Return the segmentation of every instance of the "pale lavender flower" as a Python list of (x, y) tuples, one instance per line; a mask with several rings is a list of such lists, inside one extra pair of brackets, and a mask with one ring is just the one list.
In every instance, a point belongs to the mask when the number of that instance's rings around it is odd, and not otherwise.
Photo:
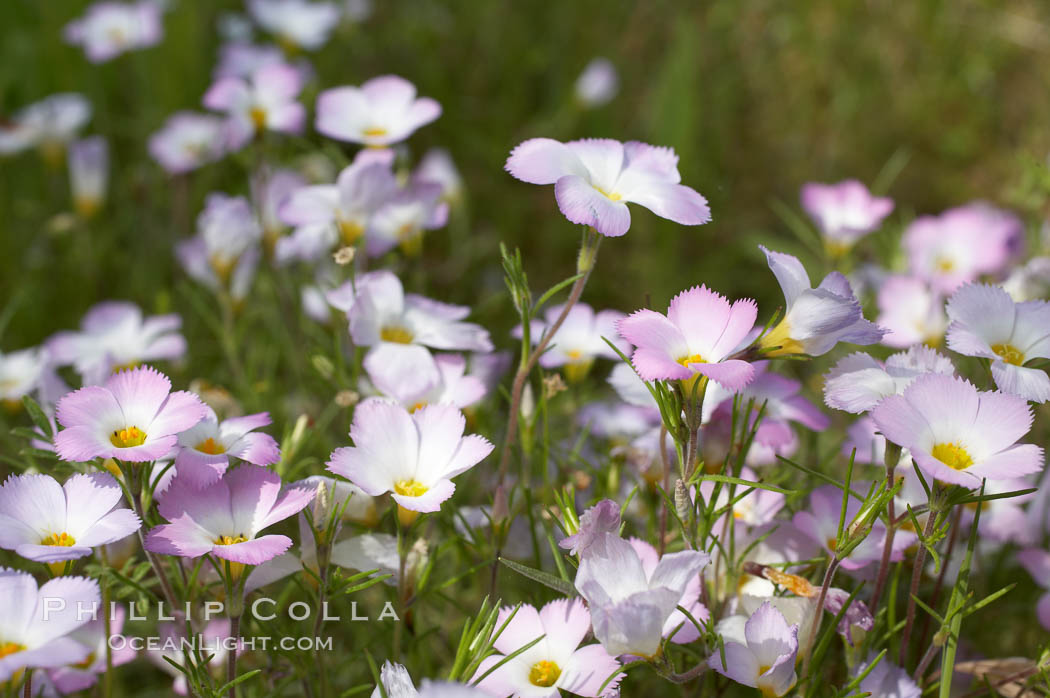
[(466, 373), (466, 359), (460, 355), (446, 354), (435, 356), (433, 362), (402, 361), (412, 357), (402, 352), (392, 351), (384, 344), (380, 344), (376, 349), (368, 354), (363, 363), (369, 380), (362, 382), (362, 393), (379, 393), (370, 399), (389, 399), (408, 409), (413, 411), (429, 404), (449, 404), (462, 409), (474, 404), (483, 398), (486, 392), (486, 385), (477, 377)]
[(30, 105), (17, 112), (11, 120), (0, 126), (0, 154), (16, 153), (32, 147), (40, 147), (49, 164), (59, 167), (67, 145), (76, 138), (77, 133), (91, 118), (92, 106), (85, 96), (78, 93), (57, 93)]
[(619, 504), (609, 499), (604, 499), (585, 511), (580, 517), (579, 526), (576, 532), (562, 539), (558, 546), (569, 551), (571, 555), (576, 555), (582, 558), (590, 552), (593, 546), (604, 542), (606, 533), (618, 536), (621, 523), (620, 510)]
[(249, 12), (258, 25), (276, 37), (283, 45), (312, 51), (318, 49), (325, 44), (339, 20), (339, 10), (334, 4), (326, 2), (311, 2), (307, 0), (249, 0), (248, 5)]
[(316, 129), (324, 135), (339, 140), (379, 147), (386, 147), (403, 141), (419, 128), (437, 119), (441, 113), (441, 105), (429, 97), (418, 97), (415, 85), (393, 74), (369, 79), (359, 87), (351, 86), (333, 88), (320, 93), (317, 102)]
[(574, 91), (576, 99), (582, 106), (589, 108), (600, 107), (613, 99), (619, 90), (619, 77), (615, 67), (611, 61), (605, 58), (599, 57), (590, 61), (579, 76), (574, 84)]
[[(868, 694), (870, 698), (919, 698), (923, 695), (920, 687), (915, 683), (904, 669), (892, 663), (885, 655), (860, 683), (858, 687), (861, 692)], [(875, 656), (871, 656), (856, 668), (853, 675), (861, 675), (867, 668)]]
[(107, 646), (110, 654), (109, 666), (116, 667), (133, 661), (138, 655), (130, 644), (110, 643), (110, 638), (119, 638), (127, 615), (123, 606), (116, 606), (111, 617), (108, 636), (104, 617), (100, 611), (91, 621), (71, 632), (67, 637), (83, 645), (89, 652), (86, 659), (81, 662), (48, 670), (47, 676), (61, 694), (69, 694), (85, 690), (95, 685), (99, 677), (107, 671)]
[(709, 666), (717, 672), (741, 684), (759, 689), (766, 696), (783, 696), (796, 684), (795, 661), (799, 648), (797, 625), (789, 626), (782, 613), (767, 601), (745, 623), (743, 642), (727, 641), (724, 647), (725, 662), (718, 651), (709, 658)]
[(205, 414), (205, 408), (196, 395), (185, 391), (171, 392), (170, 379), (147, 366), (118, 372), (107, 379), (103, 385), (86, 386), (63, 397), (58, 403), (56, 417), (63, 428), (54, 438), (56, 450), (62, 460), (87, 461), (97, 457), (133, 462), (153, 461), (164, 457), (177, 443), (177, 434), (196, 424)]
[(643, 206), (659, 216), (684, 225), (699, 225), (709, 222), (711, 215), (706, 199), (694, 190), (681, 184), (677, 165), (678, 157), (671, 148), (653, 146), (638, 142), (623, 143), (607, 139), (589, 139), (563, 143), (547, 138), (536, 138), (521, 143), (513, 150), (506, 163), (506, 169), (515, 178), (529, 183), (555, 186), (555, 195), (561, 211), (570, 222), (590, 226), (605, 236), (622, 236), (630, 228), (631, 219), (627, 202)]
[(68, 43), (82, 46), (89, 61), (96, 63), (106, 62), (125, 52), (149, 47), (159, 43), (163, 35), (161, 16), (162, 11), (159, 3), (149, 0), (141, 0), (135, 3), (109, 2), (98, 2), (90, 6), (83, 17), (66, 25), (63, 35)]
[(885, 396), (902, 393), (916, 377), (930, 373), (953, 375), (955, 370), (950, 360), (929, 347), (916, 345), (903, 352), (893, 354), (882, 363), (870, 355), (861, 353), (850, 354), (839, 361), (825, 376), (824, 399), (829, 407), (857, 414), (871, 410)]
[(884, 345), (902, 349), (922, 342), (935, 347), (940, 344), (948, 323), (944, 309), (944, 298), (924, 281), (916, 277), (896, 275), (888, 278), (878, 287), (877, 302), (879, 313), (876, 322), (887, 331), (881, 341)]
[(206, 406), (205, 417), (194, 426), (178, 435), (178, 451), (174, 465), (178, 477), (198, 487), (208, 486), (220, 478), (229, 467), (231, 457), (262, 466), (275, 464), (280, 458), (280, 449), (272, 436), (254, 430), (270, 425), (272, 421), (266, 412), (238, 417), (232, 417), (220, 422), (212, 409)]
[(302, 78), (299, 70), (283, 63), (267, 65), (259, 69), (246, 79), (230, 77), (220, 79), (210, 87), (203, 97), (204, 106), (226, 114), (227, 120), (224, 128), (229, 150), (238, 150), (265, 130), (296, 134), (302, 132), (306, 115), (305, 108), (295, 100), (302, 88)]
[[(627, 315), (617, 310), (604, 310), (596, 313), (592, 307), (582, 302), (574, 304), (539, 360), (540, 365), (546, 368), (564, 367), (566, 378), (572, 382), (578, 382), (586, 376), (596, 358), (619, 360), (619, 355), (606, 343), (606, 339), (626, 354), (631, 348), (627, 341), (621, 338), (618, 325)], [(543, 320), (534, 319), (530, 324), (530, 339), (533, 346), (537, 344), (565, 309), (563, 303), (547, 307)], [(520, 325), (513, 330), (513, 337), (521, 338), (523, 329)]]
[(880, 226), (883, 219), (893, 211), (894, 203), (890, 198), (873, 196), (864, 184), (853, 178), (836, 184), (806, 183), (801, 190), (801, 203), (803, 208), (818, 225), (829, 251), (833, 256), (845, 253), (860, 239)]
[(399, 247), (404, 254), (417, 256), (422, 252), (424, 231), (439, 229), (447, 224), (449, 207), (442, 199), (443, 188), (439, 183), (418, 180), (400, 189), (375, 212), (369, 231), (366, 248), (369, 255), (374, 257), (381, 256), (395, 247)]
[(149, 141), (149, 153), (170, 174), (179, 174), (187, 172), (219, 159), (224, 155), (223, 121), (220, 117), (188, 111), (181, 111), (172, 115), (159, 130), (151, 135)]
[(107, 141), (102, 136), (94, 136), (73, 143), (70, 147), (68, 162), (74, 208), (79, 215), (85, 218), (91, 218), (101, 208), (105, 199), (109, 176), (109, 150)]

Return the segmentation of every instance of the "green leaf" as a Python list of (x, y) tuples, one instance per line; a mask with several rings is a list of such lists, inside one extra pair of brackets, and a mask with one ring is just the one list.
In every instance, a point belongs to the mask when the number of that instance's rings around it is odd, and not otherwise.
[(576, 596), (576, 591), (573, 585), (566, 581), (552, 574), (526, 566), (508, 559), (500, 557), (499, 562), (512, 570), (523, 576), (539, 583), (566, 596)]

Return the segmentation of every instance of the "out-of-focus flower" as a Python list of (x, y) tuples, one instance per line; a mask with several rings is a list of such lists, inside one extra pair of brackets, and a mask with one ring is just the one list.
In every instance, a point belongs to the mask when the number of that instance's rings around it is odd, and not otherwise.
[(181, 358), (186, 352), (186, 341), (178, 331), (181, 326), (181, 318), (174, 314), (143, 317), (141, 310), (134, 303), (119, 301), (107, 301), (95, 305), (82, 318), (79, 331), (60, 331), (47, 340), (46, 346), (56, 366), (73, 365), (85, 384), (100, 384), (115, 370), (149, 361)]
[[(796, 512), (793, 519), (793, 525), (830, 554), (835, 554), (843, 499), (843, 492), (833, 484), (814, 489), (809, 498), (808, 510)], [(884, 525), (877, 521), (873, 525), (866, 538), (840, 562), (844, 570), (858, 570), (881, 558), (883, 553), (886, 530)], [(903, 559), (904, 550), (916, 540), (914, 534), (901, 530), (895, 534), (891, 559), (895, 561)], [(862, 502), (851, 495), (846, 504), (845, 526), (849, 525), (860, 511)]]
[(417, 691), (406, 668), (400, 664), (393, 664), (388, 661), (383, 664), (380, 676), (380, 681), (383, 687), (382, 691), (378, 685), (369, 698), (381, 698), (384, 694), (389, 698), (490, 698), (490, 694), (479, 688), (452, 682), (423, 680)]
[(123, 606), (114, 606), (114, 611), (111, 617), (108, 636), (104, 615), (100, 612), (86, 624), (72, 631), (67, 637), (81, 644), (88, 652), (87, 657), (84, 661), (52, 669), (47, 672), (48, 677), (61, 694), (69, 694), (85, 690), (95, 685), (99, 677), (107, 671), (107, 646), (110, 654), (109, 666), (116, 667), (133, 661), (138, 653), (127, 643), (122, 645), (116, 642), (109, 644), (110, 638), (120, 637), (125, 619), (126, 613)]
[[(861, 681), (858, 687), (859, 691), (867, 694), (872, 698), (921, 698), (922, 691), (905, 670), (894, 664), (884, 656), (879, 662)], [(870, 656), (867, 660), (856, 668), (853, 675), (860, 675), (867, 669), (874, 657)]]
[[(624, 674), (615, 675), (620, 664), (598, 644), (579, 647), (590, 628), (590, 620), (587, 609), (579, 599), (558, 599), (547, 604), (539, 611), (533, 606), (524, 604), (515, 609), (508, 607), (501, 609), (496, 627), (505, 627), (493, 644), (497, 652), (483, 660), (477, 671), (476, 678), (480, 678), (508, 655), (517, 652), (530, 643), (540, 639), (535, 644), (506, 661), (477, 684), (491, 695), (556, 698), (564, 692), (594, 698), (600, 695), (618, 695), (617, 687)], [(606, 680), (611, 678), (605, 689), (599, 692)]]
[(744, 642), (726, 641), (724, 647), (724, 664), (721, 653), (717, 652), (709, 658), (709, 666), (717, 672), (741, 684), (759, 689), (765, 696), (784, 696), (796, 682), (795, 661), (799, 648), (797, 625), (789, 626), (782, 613), (767, 601), (746, 622), (743, 633)]
[(881, 341), (885, 345), (896, 348), (905, 348), (922, 342), (935, 347), (940, 344), (948, 323), (944, 310), (944, 299), (920, 278), (898, 275), (886, 279), (878, 289), (877, 302), (879, 312), (877, 324), (887, 330)]
[(35, 390), (39, 388), (49, 364), (50, 356), (46, 350), (41, 348), (31, 348), (4, 354), (0, 352), (0, 400), (15, 405), (20, 404), (22, 397), (30, 394)]
[(362, 393), (378, 391), (379, 397), (371, 399), (391, 399), (407, 409), (413, 411), (429, 404), (449, 404), (461, 409), (469, 406), (484, 398), (486, 387), (480, 378), (466, 373), (466, 359), (460, 355), (447, 354), (435, 356), (433, 362), (403, 362), (408, 356), (400, 351), (389, 352), (384, 344), (380, 344), (375, 351), (369, 353), (364, 360), (364, 366), (369, 382), (362, 386)]
[(208, 668), (213, 670), (224, 665), (227, 658), (230, 635), (230, 620), (226, 617), (218, 617), (208, 621), (201, 632), (192, 638), (184, 638), (185, 630), (174, 623), (162, 622), (157, 625), (158, 642), (147, 644), (145, 655), (148, 661), (173, 677), (173, 690), (177, 695), (184, 696), (189, 693), (186, 675), (167, 660), (184, 667), (189, 661), (182, 648), (184, 639), (195, 642), (197, 646), (209, 648), (208, 657)]
[[(549, 345), (549, 349), (539, 358), (540, 365), (546, 368), (564, 367), (566, 378), (571, 382), (578, 382), (588, 374), (595, 358), (606, 358), (614, 360), (619, 358), (604, 340), (608, 339), (625, 354), (631, 347), (621, 338), (617, 328), (618, 323), (626, 317), (623, 313), (613, 310), (606, 310), (595, 313), (592, 307), (584, 303), (577, 303), (571, 309)], [(530, 325), (530, 339), (533, 346), (537, 345), (546, 331), (553, 325), (564, 309), (564, 304), (551, 306), (546, 310), (543, 321), (533, 320)], [(513, 332), (513, 336), (520, 338), (523, 334), (520, 324)]]
[(578, 77), (574, 85), (574, 91), (577, 102), (587, 108), (594, 108), (602, 106), (612, 100), (619, 91), (619, 77), (615, 67), (609, 59), (599, 57), (590, 61)]
[(342, 4), (343, 10), (343, 16), (346, 21), (354, 23), (360, 23), (368, 19), (371, 15), (374, 9), (372, 0), (344, 0)]
[(922, 216), (911, 223), (905, 232), (902, 243), (908, 255), (912, 274), (929, 282), (936, 291), (943, 294), (950, 294), (963, 284), (975, 280), (983, 274), (999, 275), (1005, 272), (1008, 266), (1021, 252), (1024, 241), (1024, 228), (1022, 222), (1013, 214), (979, 202), (946, 211), (938, 216)]
[(947, 335), (947, 344), (952, 350), (964, 355), (986, 358), (991, 361), (991, 372), (998, 389), (1042, 404), (1050, 399), (1050, 378), (1043, 369), (1024, 366), (1032, 359), (1050, 359), (1050, 302), (1039, 300), (1016, 303), (1003, 287), (978, 284), (968, 284), (959, 288), (948, 300), (947, 311), (950, 322)]
[(1028, 548), (1016, 554), (1018, 560), (1038, 586), (1047, 591), (1038, 600), (1036, 608), (1036, 615), (1042, 627), (1050, 632), (1050, 552), (1040, 548)]
[(49, 164), (56, 167), (60, 165), (67, 145), (76, 138), (77, 133), (91, 119), (92, 109), (90, 102), (80, 93), (57, 93), (26, 107), (14, 115), (11, 120), (0, 125), (0, 154), (15, 153), (33, 147), (39, 147)]
[(513, 150), (506, 163), (506, 169), (515, 178), (530, 183), (543, 185), (554, 184), (556, 198), (561, 211), (570, 222), (591, 226), (605, 236), (621, 236), (629, 230), (631, 219), (626, 203), (630, 202), (643, 206), (659, 216), (684, 225), (698, 225), (709, 222), (711, 215), (706, 199), (693, 189), (680, 184), (681, 177), (677, 167), (678, 157), (671, 148), (653, 146), (638, 142), (621, 143), (610, 139), (588, 139), (563, 143), (547, 138), (536, 138), (521, 143)]
[(178, 435), (179, 452), (175, 459), (175, 469), (178, 477), (200, 488), (209, 485), (221, 477), (229, 467), (231, 456), (249, 463), (262, 466), (274, 464), (280, 459), (280, 449), (272, 436), (254, 430), (272, 424), (269, 414), (265, 412), (227, 419), (220, 422), (212, 409), (206, 406), (206, 413), (203, 419), (194, 426)]
[(185, 391), (170, 392), (171, 384), (168, 377), (147, 366), (118, 372), (106, 380), (103, 385), (90, 385), (68, 394), (59, 401), (56, 414), (58, 422), (65, 428), (55, 436), (55, 447), (61, 459), (71, 461), (85, 461), (98, 457), (134, 462), (152, 461), (164, 457), (177, 443), (177, 434), (196, 424), (205, 414), (205, 407), (196, 396)]
[(419, 182), (431, 182), (440, 185), (442, 189), (441, 198), (449, 204), (454, 205), (462, 199), (464, 191), (463, 180), (448, 151), (442, 148), (431, 148), (426, 152), (413, 174), (413, 180)]
[(366, 151), (356, 155), (354, 162), (340, 173), (335, 184), (305, 186), (292, 191), (279, 208), (279, 215), (284, 222), (297, 226), (292, 236), (281, 241), (278, 246), (278, 258), (283, 260), (298, 259), (311, 261), (325, 254), (336, 244), (357, 245), (370, 230), (375, 213), (397, 193), (397, 182), (392, 170), (393, 151)]
[(72, 632), (83, 626), (91, 620), (90, 609), (99, 607), (100, 593), (98, 583), (85, 577), (62, 577), (50, 580), (39, 587), (31, 574), (11, 569), (0, 568), (0, 635), (3, 639), (4, 654), (0, 659), (0, 681), (6, 681), (25, 668), (55, 668), (83, 661), (89, 654), (89, 650), (70, 636)]
[(271, 45), (256, 45), (244, 40), (232, 40), (222, 45), (219, 58), (213, 73), (214, 79), (218, 80), (224, 78), (248, 78), (262, 68), (271, 65), (284, 63), (285, 59), (284, 54), (279, 47)]
[(1015, 268), (1003, 283), (1003, 286), (1015, 301), (1020, 302), (1050, 298), (1050, 257), (1042, 256), (1030, 259), (1025, 265)]
[(407, 255), (418, 256), (422, 250), (424, 231), (440, 228), (447, 224), (449, 205), (441, 199), (442, 189), (440, 184), (420, 180), (411, 183), (398, 191), (375, 212), (367, 238), (367, 251), (370, 256), (380, 256), (397, 246)]
[(731, 390), (743, 389), (754, 377), (754, 367), (746, 361), (728, 358), (743, 347), (757, 317), (757, 306), (752, 299), (737, 300), (731, 304), (724, 296), (701, 286), (681, 292), (670, 303), (666, 316), (651, 310), (641, 309), (618, 322), (621, 336), (636, 347), (631, 362), (644, 380), (694, 380), (700, 376), (705, 376)]
[(278, 240), (285, 234), (286, 224), (280, 216), (280, 210), (286, 199), (295, 191), (306, 185), (305, 179), (298, 173), (293, 170), (281, 169), (269, 171), (265, 168), (255, 173), (251, 181), (251, 196), (262, 230), (263, 241), (268, 253), (273, 252)]
[(223, 121), (220, 117), (188, 111), (181, 111), (172, 115), (159, 130), (151, 135), (149, 141), (149, 153), (170, 174), (179, 174), (187, 172), (219, 159), (225, 154), (223, 135)]
[(214, 291), (228, 291), (235, 300), (243, 299), (247, 295), (257, 267), (261, 253), (258, 245), (264, 234), (249, 202), (243, 197), (233, 197), (218, 193), (208, 195), (205, 208), (197, 218), (198, 235), (177, 244), (176, 255), (188, 274)]
[(828, 274), (817, 288), (813, 288), (806, 270), (796, 257), (761, 247), (785, 297), (785, 313), (779, 323), (761, 338), (760, 347), (770, 350), (765, 355), (772, 356), (803, 354), (815, 356), (827, 353), (839, 342), (867, 345), (877, 343), (885, 333), (883, 329), (864, 319), (860, 304), (845, 277), (836, 271)]
[(612, 534), (605, 534), (602, 540), (591, 547), (591, 552), (582, 559), (576, 577), (575, 586), (589, 606), (595, 636), (610, 655), (632, 654), (642, 657), (653, 657), (659, 649), (665, 623), (675, 610), (693, 579), (709, 563), (709, 555), (696, 551), (686, 551), (664, 555), (650, 574), (646, 572), (638, 552), (626, 541)]
[(873, 196), (864, 184), (853, 178), (836, 184), (806, 183), (801, 190), (801, 203), (803, 208), (818, 225), (825, 241), (826, 248), (834, 258), (844, 254), (860, 239), (880, 226), (883, 219), (893, 211), (894, 203), (890, 198)]
[(159, 43), (164, 33), (161, 20), (162, 10), (159, 3), (149, 0), (141, 0), (135, 3), (104, 1), (91, 5), (84, 16), (66, 25), (64, 35), (67, 42), (82, 47), (89, 61), (96, 63), (106, 62), (125, 52), (149, 47)]
[(571, 555), (582, 557), (590, 553), (593, 546), (597, 544), (604, 544), (606, 534), (618, 536), (621, 523), (620, 508), (616, 502), (608, 499), (604, 499), (588, 509), (580, 516), (578, 530), (559, 541), (559, 547), (570, 551)]
[[(244, 565), (257, 565), (285, 552), (292, 544), (291, 539), (282, 535), (270, 534), (259, 536), (260, 531), (297, 513), (311, 503), (315, 494), (313, 490), (296, 487), (282, 489), (280, 477), (263, 466), (245, 464), (227, 471), (219, 481), (201, 489), (177, 475), (159, 498), (158, 511), (169, 522), (150, 529), (145, 548), (157, 553), (195, 558), (208, 553), (233, 563)], [(242, 568), (232, 568), (235, 573)]]
[(885, 397), (872, 412), (875, 423), (888, 440), (910, 451), (912, 457), (927, 476), (945, 482), (972, 488), (978, 487), (982, 479), (995, 480), (1020, 477), (1037, 472), (1043, 468), (1043, 449), (1031, 444), (1015, 444), (1031, 428), (1033, 415), (1025, 399), (999, 392), (981, 392), (966, 380), (937, 373), (916, 378), (902, 394)]
[(399, 76), (389, 75), (370, 79), (359, 87), (347, 86), (326, 90), (319, 95), (317, 102), (316, 129), (322, 134), (335, 139), (377, 147), (386, 147), (403, 141), (419, 128), (437, 119), (441, 113), (441, 105), (429, 97), (417, 97), (416, 86)]
[(900, 394), (916, 377), (929, 373), (954, 375), (954, 367), (950, 360), (929, 347), (918, 345), (892, 355), (884, 363), (867, 354), (855, 353), (842, 358), (825, 376), (824, 399), (829, 407), (856, 414), (871, 410), (881, 399), (889, 395)]
[(339, 18), (339, 10), (334, 4), (326, 2), (310, 2), (306, 0), (249, 0), (248, 5), (249, 12), (258, 25), (271, 34), (288, 50), (304, 49), (311, 51), (318, 49), (326, 43)]
[(107, 142), (102, 136), (95, 136), (72, 143), (69, 150), (69, 169), (74, 208), (81, 217), (90, 218), (101, 208), (105, 199), (109, 175), (109, 151)]
[(376, 496), (389, 492), (400, 508), (399, 513), (407, 523), (415, 517), (410, 512), (437, 512), (442, 502), (450, 498), (456, 488), (451, 479), (474, 466), (491, 452), (493, 445), (479, 435), (464, 435), (465, 419), (459, 410), (449, 405), (429, 405), (410, 413), (401, 406), (381, 401), (373, 401), (360, 404), (355, 411), (350, 436), (355, 446), (335, 449), (328, 463), (328, 470), (344, 477), (370, 495)]
[(298, 70), (284, 63), (267, 65), (257, 70), (247, 79), (231, 77), (221, 78), (208, 89), (203, 98), (203, 104), (208, 108), (225, 113), (228, 117), (224, 128), (228, 148), (232, 150), (240, 149), (265, 129), (285, 133), (300, 133), (304, 125), (306, 113), (304, 106), (295, 100), (302, 88), (302, 78)]
[[(93, 548), (120, 540), (140, 529), (140, 520), (130, 509), (118, 507), (123, 497), (121, 489), (110, 474), (98, 472), (90, 474), (73, 474), (61, 485), (49, 475), (31, 474), (9, 477), (0, 488), (0, 547), (14, 551), (23, 558), (50, 564), (77, 559), (91, 554)], [(64, 565), (51, 565), (59, 574)]]

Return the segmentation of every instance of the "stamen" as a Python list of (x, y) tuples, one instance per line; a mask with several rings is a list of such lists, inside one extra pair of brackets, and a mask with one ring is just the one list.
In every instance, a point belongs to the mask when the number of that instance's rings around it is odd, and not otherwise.
[(122, 448), (128, 448), (142, 445), (148, 436), (145, 432), (134, 426), (130, 426), (123, 429), (113, 431), (110, 437), (110, 441), (115, 447)]
[(954, 443), (949, 442), (936, 444), (931, 451), (932, 456), (955, 470), (965, 470), (974, 464), (972, 458), (964, 448)]
[(529, 673), (529, 680), (533, 685), (541, 687), (549, 687), (553, 686), (561, 675), (561, 669), (556, 663), (548, 660), (542, 660), (533, 664)]

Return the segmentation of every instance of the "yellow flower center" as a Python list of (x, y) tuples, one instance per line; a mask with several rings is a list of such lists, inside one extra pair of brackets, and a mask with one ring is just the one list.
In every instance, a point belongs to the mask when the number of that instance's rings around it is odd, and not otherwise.
[(110, 441), (115, 447), (122, 448), (128, 448), (142, 445), (148, 436), (145, 432), (134, 426), (130, 426), (123, 429), (113, 431), (110, 437)]
[(690, 364), (699, 363), (707, 363), (706, 359), (703, 359), (701, 355), (697, 354), (692, 354), (694, 355), (685, 356), (678, 359), (677, 362), (684, 367), (688, 367)]
[(419, 401), (412, 405), (410, 409), (411, 412), (414, 412), (427, 406), (427, 401)]
[(595, 187), (595, 189), (612, 201), (619, 201), (623, 198), (621, 195), (615, 192), (607, 192), (599, 187)]
[(370, 127), (363, 130), (363, 135), (367, 137), (376, 138), (382, 137), (388, 134), (388, 129), (381, 127)]
[(102, 202), (100, 198), (92, 196), (75, 196), (73, 200), (74, 209), (79, 216), (84, 219), (90, 219), (98, 212), (101, 207)]
[(414, 337), (413, 333), (404, 327), (396, 326), (386, 326), (381, 329), (380, 336), (383, 341), (402, 344), (409, 344), (413, 341)]
[(529, 680), (533, 685), (541, 687), (549, 687), (553, 686), (561, 675), (561, 669), (556, 663), (546, 660), (542, 660), (533, 664), (529, 673)]
[(412, 479), (403, 479), (396, 482), (394, 488), (396, 493), (404, 496), (417, 497), (421, 496), (427, 492), (429, 488), (416, 480)]
[(765, 674), (769, 671), (771, 667), (768, 665), (760, 665), (758, 668), (758, 675), (760, 676)]
[(138, 367), (141, 364), (136, 360), (132, 360), (121, 364), (114, 365), (111, 370), (113, 374), (119, 373), (119, 372), (127, 370), (131, 370)]
[(76, 668), (82, 669), (86, 669), (90, 667), (95, 661), (97, 657), (94, 652), (90, 652), (86, 658), (82, 661), (73, 665)]
[(779, 322), (775, 327), (760, 339), (759, 346), (766, 351), (763, 355), (771, 357), (805, 353), (804, 347), (799, 341), (791, 337), (791, 326), (785, 318)]
[(937, 271), (944, 273), (951, 273), (955, 268), (955, 261), (948, 257), (939, 257), (935, 262), (935, 267)]
[(564, 365), (563, 372), (566, 379), (569, 383), (578, 383), (584, 380), (593, 364), (593, 359), (587, 358), (583, 358), (583, 353), (579, 350), (572, 350), (565, 353), (570, 358), (570, 362)]
[(237, 261), (237, 258), (232, 258), (219, 254), (214, 254), (209, 256), (209, 263), (216, 275), (223, 284), (229, 283), (232, 274)]
[(1007, 363), (1018, 366), (1024, 365), (1025, 359), (1025, 354), (1012, 345), (1003, 343), (1005, 344), (995, 344), (991, 346), (992, 351), (1004, 361)]
[(218, 545), (231, 545), (249, 541), (248, 538), (243, 535), (239, 534), (235, 536), (222, 535), (215, 539), (214, 543)]
[(337, 221), (341, 242), (347, 246), (352, 246), (356, 245), (363, 235), (365, 231), (364, 227), (359, 222), (346, 220), (339, 218)]
[(256, 106), (251, 108), (250, 115), (251, 120), (256, 130), (262, 130), (265, 126), (267, 117), (267, 113), (265, 109)]
[(66, 532), (59, 533), (53, 533), (41, 540), (39, 545), (66, 547), (72, 547), (75, 543), (75, 538)]
[(828, 538), (825, 542), (826, 547), (833, 552), (837, 549), (837, 538)]
[(24, 645), (12, 642), (0, 642), (0, 659), (27, 649)]
[(955, 444), (956, 443), (936, 443), (931, 452), (932, 456), (955, 470), (964, 470), (973, 465), (973, 459), (964, 448)]
[(195, 450), (211, 455), (219, 455), (225, 453), (225, 448), (221, 443), (217, 442), (211, 437), (210, 437), (194, 446)]

